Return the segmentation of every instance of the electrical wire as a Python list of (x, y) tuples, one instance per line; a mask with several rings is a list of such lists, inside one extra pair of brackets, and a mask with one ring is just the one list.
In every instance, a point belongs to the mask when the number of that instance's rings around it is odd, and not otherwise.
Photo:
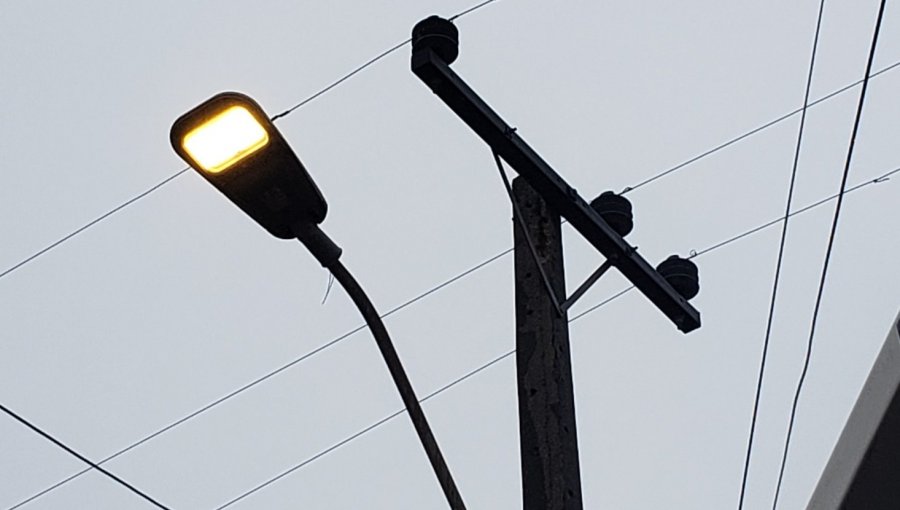
[[(663, 177), (679, 171), (692, 164), (756, 134), (780, 123), (802, 112), (804, 108), (800, 107), (748, 131), (702, 153), (652, 176), (632, 186), (627, 187), (619, 194), (623, 195), (649, 184)], [(848, 91), (863, 83), (863, 78), (831, 92), (808, 104), (807, 109), (817, 105)], [(890, 71), (900, 66), (900, 60), (868, 76), (873, 78)]]
[(777, 297), (785, 250), (789, 222), (795, 187), (809, 101), (822, 22), (825, 0), (820, 0), (806, 82), (802, 110), (795, 147), (782, 227), (768, 313), (761, 357), (757, 379), (751, 422), (743, 469), (741, 486), (738, 506), (738, 510), (742, 510), (744, 503), (758, 415), (766, 364), (770, 342)]
[(160, 509), (169, 510), (169, 508), (137, 488), (99, 465), (90, 460), (37, 426), (4, 405), (0, 404), (0, 410), (65, 451), (113, 480)]
[[(108, 462), (184, 423), (319, 353), (363, 330), (366, 326), (359, 326), (280, 367), (262, 376), (166, 426), (99, 461), (98, 465)], [(391, 309), (382, 316), (382, 319), (399, 311), (506, 256), (512, 252), (514, 248), (509, 248), (490, 257), (461, 273)], [(699, 251), (692, 251), (690, 258), (698, 257), (729, 245), (783, 221), (781, 217), (755, 227)], [(7, 510), (14, 510), (89, 472), (89, 468), (74, 474), (18, 503)], [(608, 298), (570, 318), (569, 323), (574, 322), (627, 293), (635, 287), (631, 286), (622, 290)], [(898, 167), (875, 178), (863, 182), (847, 189), (845, 193), (849, 193), (871, 185), (886, 182), (894, 175), (900, 172)], [(511, 351), (451, 383), (421, 400), (427, 400), (515, 352)], [(793, 217), (825, 204), (838, 197), (834, 194), (790, 213)], [(348, 442), (358, 436), (353, 436), (344, 442)], [(315, 457), (316, 458), (328, 452), (323, 452)]]
[[(0, 273), (1, 279), (48, 252), (131, 204), (145, 197), (186, 172), (190, 169), (184, 168), (154, 186), (117, 206), (112, 209), (17, 263)], [(780, 123), (801, 112), (803, 108), (798, 108), (719, 145), (668, 169), (623, 190), (620, 194), (625, 194), (649, 184), (667, 175), (671, 174), (762, 131)], [(340, 79), (289, 109), (292, 112), (334, 88), (345, 81), (351, 75), (363, 70), (358, 67)], [(859, 80), (834, 91), (810, 103), (807, 107), (812, 107), (850, 90), (860, 84), (864, 80)], [(395, 51), (410, 41), (405, 41), (398, 46), (395, 46), (363, 65), (367, 67), (390, 52)], [(873, 78), (890, 71), (900, 66), (900, 60), (870, 75)], [(455, 19), (473, 11), (467, 10), (450, 18)], [(496, 0), (489, 0), (475, 7), (485, 6)], [(272, 119), (280, 118), (289, 114), (283, 112)]]
[[(312, 96), (300, 102), (271, 118), (273, 122), (290, 114), (294, 111), (321, 95), (326, 93), (365, 69), (393, 53), (412, 41), (412, 38), (407, 38), (381, 53), (353, 70)], [(453, 21), (467, 14), (475, 11), (497, 0), (487, 0), (450, 17), (448, 21)]]
[[(245, 492), (216, 508), (215, 510), (222, 510), (271, 485), (303, 467), (349, 443), (359, 437), (383, 425), (406, 412), (405, 409), (400, 409), (364, 428), (359, 431), (312, 456)], [(516, 350), (511, 350), (497, 357), (449, 383), (420, 399), (418, 403), (423, 403), (456, 385), (485, 370), (514, 354)]]
[(288, 115), (336, 87), (370, 66), (398, 50), (410, 42), (412, 38), (409, 38), (396, 44), (353, 70), (311, 96), (296, 104), (284, 111), (270, 118), (273, 122)]
[[(178, 420), (101, 460), (96, 466), (109, 461), (193, 418), (281, 372), (365, 328), (361, 326), (353, 330), (232, 392), (200, 409)], [(117, 206), (72, 232), (22, 260), (0, 273), (0, 279), (15, 271), (119, 211), (147, 196), (188, 171), (191, 167), (185, 167), (157, 184)], [(273, 122), (288, 115), (340, 85), (355, 75), (409, 43), (411, 38), (391, 47), (304, 100), (271, 118)], [(509, 249), (480, 263), (466, 271), (385, 313), (382, 318), (402, 309), (492, 262), (513, 251)], [(68, 477), (20, 502), (8, 510), (18, 508), (44, 495), (90, 471), (85, 469)], [(487, 0), (454, 15), (448, 19), (452, 21), (478, 10), (497, 0)], [(326, 290), (325, 300), (328, 294)]]
[[(76, 236), (130, 205), (142, 199), (187, 172), (191, 167), (186, 167), (167, 177), (157, 184), (138, 194), (106, 212), (73, 231), (27, 257), (0, 273), (0, 279), (10, 274)], [(411, 37), (394, 45), (341, 77), (317, 92), (271, 118), (273, 122), (285, 117), (344, 83), (357, 74), (411, 42)], [(497, 0), (487, 0), (454, 15), (448, 19), (452, 21), (482, 8)]]
[[(688, 258), (692, 259), (717, 250), (768, 228), (784, 221), (787, 217), (783, 216), (757, 226), (725, 240), (721, 241), (699, 251), (693, 250)], [(871, 185), (887, 182), (892, 176), (900, 172), (900, 166), (875, 178), (860, 183), (846, 190), (845, 194), (853, 192)], [(634, 289), (633, 285), (622, 290), (603, 301), (583, 311), (569, 320), (573, 322), (603, 306), (609, 302)], [(840, 194), (833, 194), (794, 211), (789, 214), (790, 218), (819, 207), (837, 198)]]
[(843, 172), (827, 246), (814, 308), (803, 366), (792, 404), (789, 423), (786, 435), (781, 465), (772, 508), (776, 509), (781, 489), (800, 396), (807, 375), (811, 357), (817, 322), (824, 291), (828, 271), (837, 231), (840, 214), (846, 190), (849, 173), (856, 140), (862, 116), (869, 80), (869, 76), (873, 63), (884, 12), (887, 0), (881, 0), (870, 48), (863, 81)]
[[(271, 485), (303, 467), (340, 448), (360, 437), (378, 428), (402, 414), (406, 411), (401, 409), (369, 425), (355, 433), (246, 491), (215, 509), (222, 510)], [(692, 252), (689, 258), (696, 258), (720, 249), (784, 221), (785, 217), (779, 217), (701, 250)], [(444, 392), (516, 353), (516, 349), (512, 349), (498, 356), (429, 394), (419, 401), (422, 403)], [(633, 285), (621, 290), (569, 319), (569, 324), (576, 321), (623, 296), (635, 288)], [(851, 188), (847, 189), (845, 193), (849, 193), (871, 185), (887, 182), (891, 176), (900, 172), (900, 166), (880, 176), (858, 184)], [(837, 193), (789, 213), (792, 217), (821, 206), (837, 198)], [(495, 259), (512, 251), (512, 249), (497, 255)]]
[[(363, 324), (335, 338), (238, 388), (200, 408), (184, 416), (104, 458), (99, 461), (98, 465), (104, 464), (207, 412), (223, 403), (302, 362), (326, 350), (342, 341), (367, 328)], [(479, 263), (385, 312), (381, 317), (383, 319), (427, 297), (485, 267), (511, 253), (514, 249), (510, 248), (493, 255)], [(64, 485), (89, 472), (91, 468), (87, 468), (73, 474), (66, 478), (19, 502), (6, 510), (14, 510)]]
[(0, 279), (15, 271), (37, 258), (41, 256), (93, 226), (130, 205), (147, 196), (170, 182), (181, 175), (188, 171), (191, 167), (186, 167), (171, 175), (155, 185), (141, 193), (124, 202), (54, 242), (42, 249), (29, 256), (0, 273)]
[(486, 0), (474, 6), (460, 12), (448, 18), (448, 21), (454, 21), (466, 15), (490, 4), (497, 0)]
[(624, 295), (637, 287), (632, 285), (628, 287), (621, 290), (615, 294), (581, 312), (568, 320), (571, 323), (591, 313), (613, 301)]
[[(108, 462), (146, 443), (180, 425), (202, 414), (269, 379), (306, 360), (365, 329), (365, 325), (360, 325), (270, 372), (256, 379), (142, 438), (99, 461), (98, 465)], [(511, 253), (514, 248), (508, 248), (486, 259), (464, 271), (391, 309), (381, 316), (385, 318), (470, 275)], [(699, 251), (692, 251), (690, 258), (698, 257), (721, 248), (781, 222), (784, 218), (780, 217), (751, 229)], [(7, 509), (14, 510), (60, 487), (89, 472), (90, 468), (72, 474), (72, 475), (50, 486)], [(900, 168), (896, 168), (871, 180), (865, 181), (845, 191), (849, 193), (873, 184), (878, 184), (888, 181), (890, 177), (900, 172)], [(633, 286), (624, 289), (611, 297), (571, 318), (569, 322), (574, 322), (633, 289)], [(837, 193), (792, 212), (791, 216), (803, 213), (837, 198)]]
[[(98, 465), (113, 459), (133, 449), (216, 406), (314, 355), (365, 328), (361, 326), (337, 338), (230, 393), (200, 409), (164, 427), (106, 458), (100, 461)], [(129, 205), (145, 197), (186, 172), (190, 168), (184, 168), (147, 190), (114, 208), (69, 234), (4, 271), (0, 274), (2, 278)], [(756, 133), (783, 121), (801, 111), (798, 109), (752, 130), (634, 186), (626, 189), (623, 193), (632, 191), (742, 140)], [(495, 255), (462, 273), (392, 309), (381, 317), (385, 317), (402, 309), (512, 252), (511, 248)], [(408, 40), (382, 53), (324, 89), (273, 118), (281, 118), (343, 83), (346, 79), (403, 46)], [(21, 506), (90, 471), (85, 469), (10, 508), (12, 510)], [(864, 81), (860, 80), (839, 89), (813, 102), (809, 106), (816, 105), (851, 89)], [(631, 289), (626, 289), (609, 299), (570, 320), (575, 321)], [(497, 0), (489, 0), (449, 18), (453, 20), (491, 3)], [(766, 227), (762, 226), (751, 232), (744, 233), (707, 250), (707, 252), (751, 234)], [(900, 60), (866, 77), (875, 77), (900, 66)], [(876, 180), (859, 185), (861, 186), (882, 181)], [(693, 254), (698, 256), (706, 251)]]
[[(780, 217), (764, 224), (758, 226), (726, 240), (722, 241), (702, 250), (693, 252), (690, 258), (698, 257), (742, 239), (783, 221), (784, 217)], [(874, 184), (879, 184), (890, 180), (890, 177), (900, 172), (900, 168), (896, 168), (886, 173), (873, 179), (865, 181), (852, 187), (847, 189), (844, 194), (849, 193)], [(819, 200), (802, 208), (791, 212), (792, 217), (818, 207), (835, 199), (840, 195), (837, 193)]]
[[(411, 42), (412, 38), (407, 38), (379, 54), (329, 85), (315, 94), (271, 118), (273, 122), (290, 114), (297, 109), (338, 86), (358, 73), (382, 59), (388, 56)], [(450, 17), (448, 21), (453, 21), (467, 14), (475, 11), (497, 0), (487, 0)]]

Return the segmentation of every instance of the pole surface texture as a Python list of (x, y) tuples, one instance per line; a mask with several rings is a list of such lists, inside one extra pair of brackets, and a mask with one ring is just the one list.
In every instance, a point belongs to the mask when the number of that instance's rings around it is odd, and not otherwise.
[(415, 393), (380, 316), (358, 283), (340, 261), (334, 259), (327, 267), (349, 295), (363, 316), (374, 337), (392, 378), (395, 383), (423, 447), (452, 510), (465, 510), (465, 506)]
[(528, 229), (540, 262), (558, 299), (565, 299), (564, 267), (562, 253), (560, 216), (548, 208), (544, 200), (522, 178), (515, 178), (512, 186), (523, 222), (514, 221), (516, 348), (521, 462), (524, 510), (582, 510), (582, 502), (567, 317), (559, 313), (548, 293), (520, 225)]

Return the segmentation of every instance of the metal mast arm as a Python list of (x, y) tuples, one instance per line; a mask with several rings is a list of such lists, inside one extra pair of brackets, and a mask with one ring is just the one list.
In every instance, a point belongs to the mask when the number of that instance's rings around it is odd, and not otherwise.
[(340, 261), (335, 261), (329, 269), (359, 309), (373, 335), (393, 380), (400, 394), (408, 413), (446, 497), (451, 509), (456, 510), (465, 510), (465, 506), (423, 411), (381, 318), (359, 284)]
[(304, 223), (294, 227), (294, 233), (320, 263), (331, 272), (347, 293), (358, 309), (373, 335), (377, 346), (380, 351), (412, 422), (423, 447), (452, 510), (465, 510), (466, 508), (424, 413), (381, 317), (360, 285), (339, 259), (342, 251), (316, 224)]

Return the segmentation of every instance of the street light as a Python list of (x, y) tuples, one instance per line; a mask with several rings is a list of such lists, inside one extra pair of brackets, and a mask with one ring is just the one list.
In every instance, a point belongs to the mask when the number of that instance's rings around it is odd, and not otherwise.
[(327, 206), (324, 198), (303, 165), (259, 105), (247, 95), (233, 92), (225, 92), (215, 96), (178, 118), (171, 129), (171, 142), (176, 152), (208, 181), (251, 217), (275, 236), (284, 239), (297, 238), (296, 230), (321, 223), (326, 216)]
[(300, 240), (323, 266), (330, 271), (348, 294), (364, 318), (372, 333), (450, 506), (454, 510), (464, 510), (465, 506), (387, 331), (379, 315), (360, 285), (339, 260), (342, 251), (318, 226), (326, 217), (327, 205), (320, 191), (299, 159), (259, 105), (247, 95), (226, 91), (211, 98), (178, 118), (173, 125), (170, 136), (173, 147), (177, 154), (236, 205), (277, 238)]

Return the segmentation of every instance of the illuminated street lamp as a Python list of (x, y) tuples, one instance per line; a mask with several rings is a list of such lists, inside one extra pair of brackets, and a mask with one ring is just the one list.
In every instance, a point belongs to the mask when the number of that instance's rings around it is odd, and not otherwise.
[(258, 104), (248, 96), (232, 92), (225, 92), (215, 96), (180, 117), (174, 124), (171, 131), (171, 142), (176, 152), (208, 181), (251, 217), (275, 236), (284, 239), (296, 238), (296, 229), (319, 224), (326, 216), (327, 206), (323, 196), (298, 158)]
[(321, 193), (299, 159), (259, 105), (248, 96), (233, 92), (225, 92), (215, 96), (178, 118), (171, 129), (171, 141), (176, 153), (228, 198), (273, 235), (283, 239), (298, 238), (320, 263), (331, 272), (349, 295), (369, 326), (452, 510), (464, 510), (465, 506), (387, 331), (378, 313), (358, 283), (340, 261), (341, 250), (318, 226), (326, 217), (327, 205)]

